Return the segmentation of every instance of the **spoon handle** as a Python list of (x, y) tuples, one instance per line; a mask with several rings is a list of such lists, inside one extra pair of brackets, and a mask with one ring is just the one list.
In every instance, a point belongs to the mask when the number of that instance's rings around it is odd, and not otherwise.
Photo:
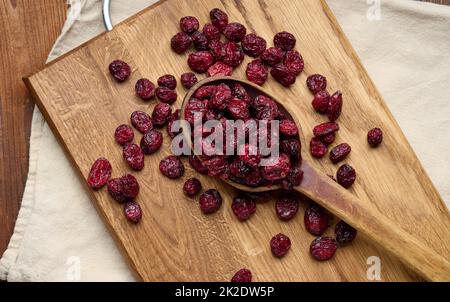
[(296, 189), (309, 197), (348, 223), (366, 236), (397, 256), (400, 260), (427, 280), (432, 281), (450, 281), (450, 262), (446, 259), (435, 252), (418, 239), (410, 234), (393, 222), (372, 205), (365, 203), (333, 181), (329, 177), (318, 171), (305, 162), (302, 167), (304, 174), (304, 179), (301, 185)]

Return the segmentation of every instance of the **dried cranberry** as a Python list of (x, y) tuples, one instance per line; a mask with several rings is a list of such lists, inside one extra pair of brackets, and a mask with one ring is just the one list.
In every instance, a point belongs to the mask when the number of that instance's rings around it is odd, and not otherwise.
[(195, 74), (191, 72), (189, 72), (181, 75), (181, 82), (183, 86), (187, 89), (189, 89), (193, 87), (198, 81), (198, 80)]
[(222, 60), (225, 56), (225, 54), (224, 43), (223, 43), (219, 40), (214, 40), (209, 42), (208, 47), (210, 51), (213, 56), (217, 61)]
[(247, 34), (243, 39), (241, 43), (244, 53), (250, 56), (251, 57), (258, 57), (266, 50), (267, 44), (266, 40), (263, 38), (255, 34)]
[(141, 171), (144, 167), (144, 154), (142, 150), (138, 145), (134, 144), (128, 144), (124, 146), (123, 151), (123, 157), (129, 166), (134, 170)]
[(272, 237), (272, 238), (270, 242), (271, 252), (272, 250), (273, 255), (279, 258), (285, 256), (288, 252), (291, 246), (291, 242), (289, 238), (285, 235), (280, 233)]
[(235, 97), (245, 101), (248, 103), (252, 102), (251, 101), (251, 98), (247, 91), (246, 90), (241, 84), (237, 83), (235, 83), (232, 88), (232, 95)]
[(286, 87), (290, 87), (292, 85), (296, 82), (296, 75), (285, 66), (287, 65), (282, 64), (278, 64), (272, 68), (271, 73), (272, 77), (281, 84)]
[(135, 223), (141, 222), (140, 221), (142, 217), (142, 210), (140, 206), (135, 202), (129, 202), (124, 205), (124, 213), (127, 219), (132, 222)]
[(292, 190), (295, 186), (300, 186), (303, 180), (304, 173), (298, 165), (290, 170), (286, 179), (282, 180), (282, 185), (283, 189), (288, 190)]
[(193, 33), (191, 37), (194, 45), (194, 48), (199, 51), (203, 51), (208, 50), (208, 46), (209, 42), (206, 36), (206, 35), (199, 31), (197, 31)]
[(381, 129), (379, 128), (375, 128), (371, 130), (370, 130), (367, 135), (367, 140), (370, 146), (375, 147), (376, 147), (382, 143), (383, 137), (383, 133)]
[(121, 203), (134, 200), (137, 196), (139, 192), (140, 187), (135, 177), (129, 174), (127, 174), (120, 178), (112, 179), (108, 182), (108, 191), (112, 198)]
[(310, 146), (310, 151), (312, 156), (316, 158), (321, 158), (325, 156), (328, 151), (328, 149), (326, 145), (318, 138), (315, 137), (311, 139)]
[(167, 74), (168, 75), (161, 76), (158, 80), (158, 85), (161, 87), (165, 87), (170, 89), (173, 90), (177, 87), (177, 83), (176, 79), (173, 75)]
[(334, 133), (330, 133), (332, 134), (329, 134), (325, 136), (320, 137), (321, 142), (327, 146), (328, 146), (334, 142), (336, 138), (335, 134)]
[(167, 177), (171, 179), (177, 179), (183, 176), (184, 172), (184, 166), (180, 159), (176, 156), (169, 156), (167, 157), (166, 157), (160, 161), (159, 168), (162, 174)]
[(189, 158), (189, 162), (193, 169), (199, 173), (205, 175), (209, 174), (208, 173), (208, 169), (204, 166), (202, 162), (197, 156), (193, 155), (192, 154)]
[(328, 111), (330, 97), (329, 93), (325, 90), (321, 90), (315, 94), (314, 98), (312, 102), (312, 105), (316, 112), (323, 114), (326, 114)]
[(258, 169), (254, 169), (256, 170), (251, 170), (251, 171), (244, 180), (244, 184), (251, 187), (257, 187), (261, 185), (264, 181), (260, 172)]
[(134, 139), (134, 133), (132, 129), (129, 125), (123, 124), (116, 128), (115, 133), (115, 138), (116, 142), (123, 146), (124, 145), (130, 142)]
[(332, 95), (330, 99), (329, 105), (327, 113), (330, 122), (333, 122), (337, 120), (341, 113), (343, 104), (342, 93), (338, 91)]
[(233, 176), (239, 178), (243, 178), (247, 177), (251, 170), (251, 169), (247, 164), (246, 166), (245, 162), (239, 159), (235, 159), (229, 166), (229, 173)]
[(185, 109), (185, 120), (189, 122), (192, 125), (194, 125), (194, 120), (196, 112), (197, 113), (201, 115), (199, 116), (203, 119), (207, 110), (207, 101), (194, 98), (192, 98), (188, 103)]
[(333, 163), (337, 163), (345, 159), (351, 151), (351, 147), (347, 143), (343, 143), (334, 147), (330, 152), (330, 159)]
[(299, 160), (301, 156), (301, 144), (299, 140), (297, 139), (286, 139), (288, 140), (283, 140), (280, 144), (280, 151), (290, 156), (291, 161), (295, 162), (299, 161)]
[(111, 74), (117, 82), (123, 82), (127, 80), (131, 74), (131, 67), (125, 62), (121, 60), (114, 60), (109, 66), (109, 70)]
[(325, 123), (315, 126), (313, 130), (313, 133), (315, 137), (322, 137), (326, 136), (330, 134), (333, 134), (339, 130), (339, 125), (333, 122), (328, 122), (326, 123)]
[(282, 179), (287, 177), (288, 174), (291, 166), (289, 157), (285, 154), (281, 153), (278, 158), (271, 158), (268, 162), (266, 166), (261, 167), (261, 174), (263, 178), (269, 181), (274, 181)]
[(164, 126), (168, 121), (172, 113), (172, 109), (171, 108), (168, 104), (164, 103), (160, 103), (155, 106), (155, 107), (152, 114), (152, 121), (155, 126)]
[(172, 113), (168, 120), (167, 131), (168, 134), (171, 139), (172, 139), (176, 136), (182, 132), (182, 129), (176, 130), (173, 129), (173, 124), (180, 119), (180, 111), (178, 108), (176, 111)]
[(141, 140), (140, 145), (141, 148), (144, 153), (145, 154), (149, 155), (159, 150), (162, 145), (163, 141), (163, 137), (161, 132), (158, 131), (153, 129), (144, 134)]
[(250, 112), (248, 107), (248, 103), (242, 100), (237, 98), (233, 98), (228, 104), (227, 109), (227, 111), (233, 119), (238, 120), (245, 120), (249, 118), (250, 118)]
[(347, 164), (344, 164), (338, 169), (336, 178), (338, 183), (345, 188), (349, 188), (352, 186), (356, 179), (356, 172), (353, 167)]
[(279, 116), (279, 111), (278, 106), (276, 102), (270, 98), (263, 95), (259, 95), (252, 101), (251, 105), (254, 110), (256, 113), (256, 118), (259, 120), (273, 120)]
[(261, 60), (266, 64), (273, 67), (274, 66), (282, 62), (284, 54), (282, 49), (275, 47), (271, 47), (262, 52), (261, 59)]
[(131, 118), (131, 122), (134, 127), (140, 132), (144, 134), (145, 133), (150, 130), (153, 129), (153, 124), (150, 116), (146, 113), (142, 111), (136, 111), (132, 113)]
[(197, 52), (190, 54), (188, 60), (188, 64), (190, 68), (194, 71), (198, 73), (205, 73), (211, 65), (213, 65), (215, 60), (211, 52), (207, 51), (197, 51)]
[(277, 216), (281, 220), (286, 221), (290, 220), (297, 214), (299, 206), (299, 202), (297, 198), (293, 195), (288, 195), (290, 196), (285, 196), (282, 198), (276, 201), (275, 207)]
[(274, 37), (274, 41), (273, 41), (275, 46), (280, 48), (283, 50), (287, 51), (291, 50), (295, 47), (296, 41), (296, 40), (295, 36), (290, 33), (283, 31), (284, 32), (277, 33)]
[(231, 282), (251, 282), (252, 280), (252, 274), (250, 270), (244, 268), (242, 269), (235, 273), (236, 274), (232, 277)]
[(158, 98), (161, 102), (169, 104), (173, 104), (176, 100), (177, 99), (177, 95), (176, 91), (170, 89), (166, 87), (158, 87), (156, 90), (156, 94)]
[(261, 60), (257, 59), (250, 62), (247, 66), (246, 72), (247, 78), (248, 80), (258, 85), (262, 86), (266, 81), (268, 77), (268, 68), (263, 64)]
[(228, 15), (223, 11), (218, 8), (215, 8), (210, 11), (210, 18), (213, 25), (218, 28), (220, 32), (223, 32), (228, 24)]
[(147, 79), (141, 79), (139, 80), (138, 80), (135, 86), (135, 89), (136, 93), (141, 99), (146, 101), (151, 99), (154, 98), (155, 94), (155, 86), (152, 82)]
[(224, 63), (219, 61), (212, 65), (207, 71), (207, 73), (208, 77), (219, 76), (231, 76), (233, 71), (233, 68), (230, 66)]
[(327, 85), (327, 78), (319, 74), (313, 74), (307, 78), (307, 85), (310, 91), (314, 94), (318, 93), (318, 92), (326, 89)]
[(294, 136), (298, 135), (298, 129), (295, 123), (291, 120), (284, 119), (286, 120), (280, 120), (279, 127), (280, 133), (286, 136)]
[(223, 34), (224, 32), (225, 37), (230, 41), (237, 42), (241, 42), (245, 36), (246, 34), (246, 28), (242, 24), (235, 22), (233, 22), (228, 24), (225, 28)]
[(213, 189), (210, 189), (203, 193), (200, 197), (199, 203), (201, 211), (205, 214), (211, 214), (216, 212), (220, 209), (222, 202), (222, 198), (220, 194), (217, 190)]
[(223, 47), (225, 56), (224, 54), (223, 62), (230, 66), (235, 67), (239, 66), (242, 62), (245, 56), (240, 45), (234, 42), (229, 42), (225, 43)]
[(261, 156), (257, 147), (257, 146), (252, 145), (248, 144), (244, 144), (240, 149), (239, 155), (239, 159), (245, 163), (248, 166), (252, 168), (257, 168), (259, 165), (261, 161)]
[(313, 204), (306, 209), (304, 216), (304, 223), (307, 230), (309, 232), (313, 235), (319, 236), (323, 234), (326, 230), (328, 228), (329, 224), (330, 217), (328, 213), (325, 209), (318, 205)]
[(199, 22), (197, 18), (192, 16), (185, 16), (180, 19), (180, 26), (181, 30), (189, 34), (191, 34), (199, 29)]
[(212, 156), (214, 157), (202, 161), (203, 165), (208, 169), (208, 175), (214, 177), (219, 176), (225, 172), (227, 168), (227, 163), (224, 157), (225, 156)]
[(208, 102), (208, 107), (212, 109), (223, 110), (225, 109), (232, 96), (231, 91), (231, 90), (228, 85), (222, 83), (217, 86), (212, 95), (209, 104)]
[(87, 182), (89, 186), (90, 187), (94, 189), (99, 189), (103, 187), (107, 182), (111, 175), (112, 171), (112, 167), (109, 161), (105, 158), (100, 158), (96, 160), (92, 166), (88, 175)]
[(172, 37), (171, 42), (171, 46), (172, 50), (179, 54), (181, 54), (188, 50), (192, 43), (192, 40), (190, 36), (184, 32), (180, 32), (178, 33)]
[(193, 197), (199, 193), (201, 189), (201, 185), (200, 181), (196, 178), (190, 178), (184, 183), (183, 190), (184, 194), (189, 197)]
[(317, 238), (311, 243), (310, 250), (311, 255), (317, 260), (319, 261), (323, 261), (331, 259), (334, 255), (337, 249), (337, 245), (336, 241), (332, 238), (328, 237), (320, 237), (318, 238)]
[(294, 50), (291, 50), (286, 53), (284, 60), (284, 64), (287, 68), (289, 70), (297, 76), (303, 71), (304, 67), (304, 61), (300, 53)]
[(232, 206), (231, 205), (232, 209), (233, 212), (240, 221), (244, 221), (249, 219), (256, 211), (256, 204), (254, 200), (245, 196), (238, 196), (233, 199)]
[(220, 39), (221, 34), (218, 28), (210, 23), (206, 23), (208, 24), (205, 24), (202, 31), (209, 41), (218, 40)]
[(355, 239), (357, 234), (357, 230), (352, 227), (345, 222), (341, 220), (336, 224), (335, 229), (336, 241), (340, 244), (346, 244), (350, 243)]

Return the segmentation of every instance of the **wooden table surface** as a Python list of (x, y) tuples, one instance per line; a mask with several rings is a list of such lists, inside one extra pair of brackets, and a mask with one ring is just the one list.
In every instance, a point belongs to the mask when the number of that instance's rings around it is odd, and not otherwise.
[[(43, 66), (50, 50), (61, 30), (66, 17), (67, 5), (65, 0), (0, 0), (0, 7), (0, 161), (0, 256), (4, 252), (12, 234), (20, 205), (28, 170), (28, 162), (29, 140), (33, 105), (29, 100), (28, 94), (22, 81), (22, 77)], [(450, 0), (423, 0), (427, 2), (450, 5)]]

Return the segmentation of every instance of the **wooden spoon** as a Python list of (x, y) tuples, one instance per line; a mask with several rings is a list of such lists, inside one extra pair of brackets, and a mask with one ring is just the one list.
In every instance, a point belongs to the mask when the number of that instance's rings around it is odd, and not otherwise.
[[(435, 252), (419, 240), (394, 223), (372, 205), (365, 202), (339, 185), (322, 172), (317, 170), (304, 159), (301, 168), (304, 172), (304, 177), (301, 185), (293, 189), (307, 196), (355, 228), (360, 232), (396, 256), (409, 267), (429, 281), (450, 281), (450, 262)], [(237, 82), (250, 89), (273, 99), (290, 114), (296, 123), (301, 133), (301, 124), (295, 115), (287, 108), (278, 102), (276, 98), (264, 91), (258, 86), (250, 82), (231, 77), (211, 77), (201, 81), (191, 88), (184, 98), (180, 115), (183, 119), (186, 106), (196, 90), (202, 86), (216, 82)], [(260, 192), (276, 190), (279, 186), (251, 188), (228, 180), (223, 180), (230, 185), (240, 190), (250, 192)], [(183, 132), (192, 149), (191, 139), (189, 129), (183, 128)], [(300, 135), (304, 147), (304, 137)]]

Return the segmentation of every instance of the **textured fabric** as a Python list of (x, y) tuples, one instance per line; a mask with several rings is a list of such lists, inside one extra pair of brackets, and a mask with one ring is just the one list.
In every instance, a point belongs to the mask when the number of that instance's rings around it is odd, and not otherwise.
[[(446, 149), (450, 144), (450, 108), (447, 104), (450, 98), (450, 40), (447, 35), (450, 24), (450, 8), (431, 4), (405, 0), (383, 1), (378, 9), (378, 1), (352, 0), (327, 0), (330, 6), (396, 118), (445, 201), (450, 204), (450, 159)], [(38, 109), (36, 109), (33, 118), (30, 148), (30, 165), (27, 183), (20, 212), (12, 239), (0, 262), (0, 280), (17, 281), (133, 281), (133, 276), (91, 203), (77, 176)], [(62, 33), (49, 56), (51, 60), (104, 31), (101, 15), (101, 1), (87, 0), (70, 0), (70, 11)], [(114, 0), (112, 6), (112, 20), (116, 23), (157, 1), (153, 0)]]

